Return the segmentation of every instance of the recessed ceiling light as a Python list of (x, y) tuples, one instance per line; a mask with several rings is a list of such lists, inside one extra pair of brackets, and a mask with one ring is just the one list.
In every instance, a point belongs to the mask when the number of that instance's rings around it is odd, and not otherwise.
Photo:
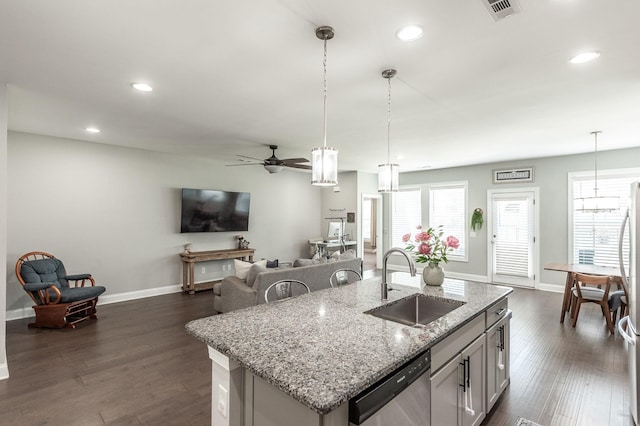
[(423, 33), (423, 28), (417, 25), (409, 25), (404, 27), (403, 27), (396, 32), (396, 37), (403, 41), (413, 41), (418, 39), (422, 37)]
[(153, 88), (149, 85), (145, 83), (144, 83), (135, 82), (130, 85), (137, 90), (147, 92), (149, 92), (153, 90)]
[(595, 51), (591, 51), (589, 52), (584, 52), (575, 56), (570, 59), (570, 62), (574, 64), (579, 64), (588, 62), (593, 60), (599, 57), (600, 56), (600, 52)]
[(91, 133), (99, 133), (101, 132), (100, 129), (93, 127), (87, 127), (85, 130), (86, 132)]

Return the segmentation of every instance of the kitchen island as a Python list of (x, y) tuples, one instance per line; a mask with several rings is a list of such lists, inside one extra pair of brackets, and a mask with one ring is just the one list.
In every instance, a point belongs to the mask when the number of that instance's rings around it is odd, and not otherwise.
[[(394, 290), (389, 292), (389, 302), (380, 302), (380, 277), (368, 279), (349, 285), (315, 292), (285, 301), (268, 304), (192, 321), (186, 325), (187, 331), (207, 345), (212, 362), (212, 425), (279, 424), (289, 420), (291, 424), (348, 425), (348, 401), (379, 380), (453, 334), (458, 330), (465, 330), (482, 316), (482, 332), (484, 332), (486, 310), (506, 299), (511, 290), (507, 287), (449, 279), (440, 287), (420, 287), (420, 277), (411, 277), (403, 273), (393, 273), (390, 280)], [(375, 317), (364, 312), (416, 293), (423, 293), (429, 296), (464, 302), (460, 307), (423, 327), (413, 327)]]

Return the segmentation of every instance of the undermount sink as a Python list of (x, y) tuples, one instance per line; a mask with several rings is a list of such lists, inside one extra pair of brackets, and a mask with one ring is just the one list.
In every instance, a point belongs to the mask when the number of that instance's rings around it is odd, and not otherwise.
[(375, 308), (365, 312), (366, 313), (384, 319), (393, 321), (407, 325), (414, 326), (425, 325), (464, 305), (466, 303), (458, 301), (445, 299), (439, 299), (420, 294), (415, 294), (409, 297)]

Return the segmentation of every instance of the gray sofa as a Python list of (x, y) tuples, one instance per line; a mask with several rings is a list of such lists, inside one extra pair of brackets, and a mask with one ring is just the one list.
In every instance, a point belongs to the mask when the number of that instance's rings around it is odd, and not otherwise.
[(234, 276), (228, 276), (214, 286), (214, 308), (217, 313), (224, 313), (260, 304), (265, 302), (264, 294), (269, 285), (279, 280), (286, 279), (296, 279), (304, 282), (314, 291), (330, 288), (329, 279), (333, 271), (344, 268), (355, 270), (362, 273), (362, 260), (357, 258), (339, 260), (305, 266), (268, 269), (258, 272), (251, 286), (246, 281)]

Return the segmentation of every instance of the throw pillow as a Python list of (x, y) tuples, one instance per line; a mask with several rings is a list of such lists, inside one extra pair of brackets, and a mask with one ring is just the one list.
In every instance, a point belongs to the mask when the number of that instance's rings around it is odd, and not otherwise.
[(252, 265), (257, 264), (264, 266), (266, 266), (266, 259), (254, 263), (246, 262), (240, 260), (234, 259), (234, 265), (236, 274), (235, 275), (239, 278), (243, 280), (247, 280), (247, 275)]
[(239, 278), (243, 280), (246, 280), (248, 272), (252, 265), (253, 264), (249, 262), (245, 262), (234, 258), (235, 275)]
[(246, 282), (249, 287), (253, 287), (254, 284), (257, 277), (259, 273), (267, 271), (267, 268), (265, 264), (262, 264), (262, 261), (253, 264), (250, 268), (247, 274)]
[(279, 264), (279, 260), (278, 259), (272, 260), (274, 261), (267, 260), (266, 265), (267, 268), (278, 268)]
[(350, 249), (338, 256), (339, 261), (340, 260), (347, 260), (354, 259), (356, 258), (355, 251), (352, 249)]
[(321, 263), (317, 260), (311, 259), (296, 259), (293, 264), (294, 267), (308, 266), (317, 264)]

